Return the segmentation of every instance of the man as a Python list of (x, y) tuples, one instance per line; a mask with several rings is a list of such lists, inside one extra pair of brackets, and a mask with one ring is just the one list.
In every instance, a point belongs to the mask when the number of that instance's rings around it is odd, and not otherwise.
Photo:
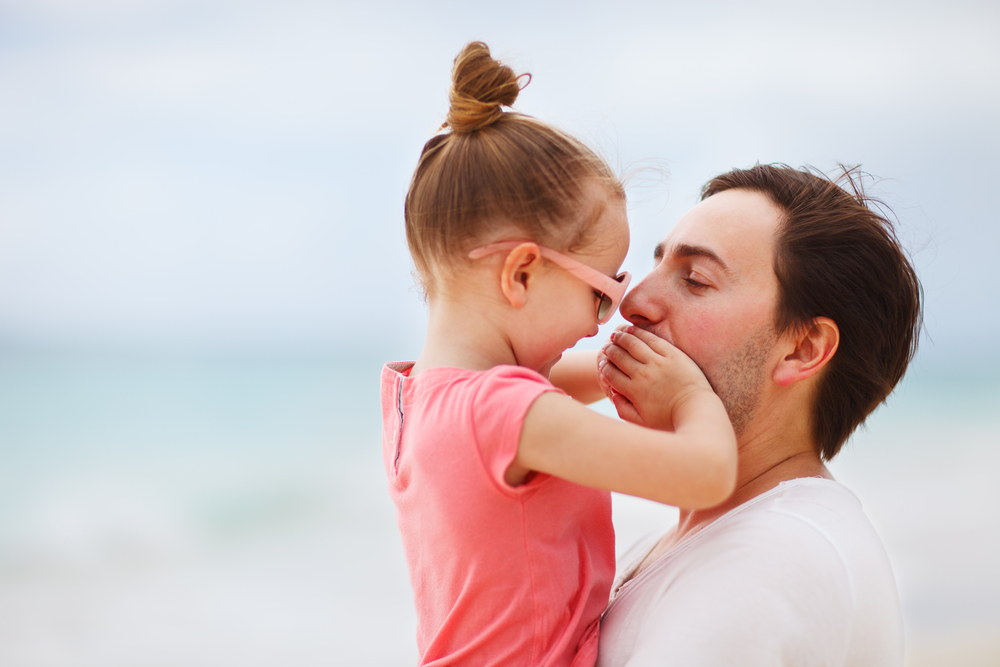
[[(624, 555), (602, 626), (598, 667), (661, 665), (902, 665), (903, 633), (897, 590), (885, 551), (855, 496), (834, 480), (823, 463), (834, 457), (854, 429), (889, 395), (914, 355), (921, 322), (921, 286), (888, 221), (873, 210), (848, 173), (849, 191), (809, 171), (761, 165), (713, 178), (703, 189), (702, 202), (689, 211), (655, 250), (656, 267), (623, 301), (620, 312), (637, 328), (671, 342), (698, 363), (727, 408), (739, 441), (739, 471), (735, 494), (718, 508), (681, 512), (677, 527)], [(608, 344), (603, 352), (617, 368), (629, 368), (630, 356), (620, 345)], [(621, 413), (627, 398), (617, 394), (613, 398)]]

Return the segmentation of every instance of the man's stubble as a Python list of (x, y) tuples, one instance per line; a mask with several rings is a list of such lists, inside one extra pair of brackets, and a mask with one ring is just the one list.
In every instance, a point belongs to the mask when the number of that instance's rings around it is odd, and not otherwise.
[(765, 369), (769, 354), (776, 340), (776, 335), (773, 327), (767, 325), (752, 335), (743, 346), (722, 363), (718, 370), (708, 378), (713, 388), (722, 401), (731, 421), (735, 434), (739, 437), (756, 415), (761, 403), (761, 395), (765, 379)]

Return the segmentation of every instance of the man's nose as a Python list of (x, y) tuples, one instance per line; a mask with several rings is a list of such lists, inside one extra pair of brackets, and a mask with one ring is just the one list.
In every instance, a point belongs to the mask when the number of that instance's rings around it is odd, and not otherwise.
[(620, 307), (620, 312), (622, 316), (633, 324), (639, 326), (655, 324), (661, 321), (666, 316), (666, 294), (658, 294), (661, 290), (657, 290), (648, 278), (642, 281), (625, 295)]

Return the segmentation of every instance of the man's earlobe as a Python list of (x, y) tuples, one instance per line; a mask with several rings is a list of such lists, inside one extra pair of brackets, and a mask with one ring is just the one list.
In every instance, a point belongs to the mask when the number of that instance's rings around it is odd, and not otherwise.
[(817, 317), (807, 326), (788, 334), (794, 347), (776, 366), (773, 373), (773, 381), (782, 386), (787, 386), (815, 375), (831, 360), (839, 344), (839, 329), (834, 321), (825, 317)]

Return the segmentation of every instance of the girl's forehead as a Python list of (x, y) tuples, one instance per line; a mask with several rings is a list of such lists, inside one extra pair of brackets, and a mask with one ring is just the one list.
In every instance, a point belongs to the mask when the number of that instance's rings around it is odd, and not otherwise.
[(580, 249), (579, 254), (588, 256), (598, 260), (607, 261), (610, 268), (605, 272), (612, 273), (621, 265), (628, 251), (630, 242), (630, 233), (625, 205), (623, 201), (616, 197), (611, 197), (606, 202), (596, 220), (592, 223), (587, 231), (589, 242), (586, 246)]

